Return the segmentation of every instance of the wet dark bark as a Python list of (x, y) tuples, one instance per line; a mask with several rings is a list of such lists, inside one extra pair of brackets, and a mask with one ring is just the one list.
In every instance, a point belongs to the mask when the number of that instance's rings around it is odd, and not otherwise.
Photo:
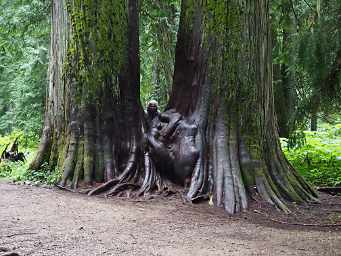
[[(149, 135), (148, 140), (152, 150), (151, 156), (160, 172), (172, 177), (174, 182), (185, 184), (190, 182), (185, 196), (190, 202), (211, 197), (216, 207), (222, 207), (230, 214), (246, 209), (251, 198), (259, 196), (284, 211), (289, 211), (286, 205), (291, 201), (301, 202), (314, 201), (316, 194), (312, 189), (296, 172), (286, 159), (281, 151), (274, 110), (273, 90), (272, 86), (271, 41), (269, 23), (268, 1), (245, 1), (244, 9), (235, 2), (231, 1), (202, 4), (196, 1), (184, 0), (182, 4), (182, 11), (177, 45), (173, 88), (170, 100), (165, 113), (161, 114), (160, 123), (154, 133)], [(229, 22), (234, 22), (229, 17), (236, 14), (242, 8), (240, 32), (231, 31)], [(238, 40), (241, 45), (239, 49), (230, 39)]]
[[(116, 71), (110, 63), (99, 64), (99, 66), (107, 65), (101, 70), (101, 81), (89, 87), (78, 72), (82, 65), (81, 60), (88, 65), (89, 73), (95, 61), (101, 58), (102, 54), (101, 44), (96, 44), (96, 39), (91, 35), (77, 31), (77, 22), (83, 22), (80, 18), (72, 16), (72, 8), (85, 8), (82, 2), (80, 7), (72, 0), (67, 1), (53, 1), (51, 42), (49, 75), (49, 84), (45, 118), (45, 126), (37, 156), (31, 164), (31, 169), (38, 169), (45, 162), (61, 172), (61, 179), (58, 185), (62, 187), (69, 186), (75, 189), (86, 186), (95, 187), (99, 184), (117, 179), (117, 183), (133, 179), (142, 171), (143, 155), (142, 130), (143, 112), (139, 99), (139, 49), (138, 26), (138, 1), (115, 1), (116, 6), (121, 7), (126, 13), (114, 13), (119, 16), (121, 28), (117, 28), (117, 32), (113, 31), (110, 18), (104, 26), (109, 26), (104, 34), (100, 35), (107, 37), (112, 43), (115, 33), (123, 33), (127, 37), (115, 54), (121, 58), (114, 61), (121, 63)], [(106, 10), (101, 8), (100, 3), (93, 3), (86, 11), (95, 13)], [(85, 25), (94, 26), (103, 21), (99, 20), (94, 24), (83, 21)], [(83, 60), (82, 54), (86, 56)], [(98, 16), (102, 19), (106, 17)]]
[[(91, 94), (87, 93), (88, 87), (81, 87), (82, 99), (77, 101), (77, 87), (82, 80), (74, 69), (69, 69), (62, 86), (57, 90), (49, 88), (60, 97), (52, 101), (46, 115), (51, 119), (62, 115), (57, 124), (49, 122), (42, 138), (42, 155), (49, 156), (49, 163), (62, 170), (61, 187), (69, 186), (73, 188), (90, 186), (90, 195), (106, 192), (107, 196), (125, 193), (129, 195), (146, 195), (154, 192), (167, 193), (174, 185), (185, 189), (185, 199), (194, 202), (210, 198), (217, 207), (223, 207), (228, 213), (233, 214), (247, 208), (249, 200), (257, 196), (285, 211), (289, 211), (286, 205), (289, 201), (303, 202), (316, 200), (314, 191), (296, 172), (285, 158), (280, 147), (274, 111), (268, 1), (246, 0), (241, 7), (239, 1), (209, 1), (183, 0), (176, 52), (174, 77), (172, 93), (165, 112), (159, 115), (148, 129), (144, 121), (144, 115), (139, 99), (139, 66), (138, 1), (121, 1), (127, 11), (127, 21), (125, 29), (127, 40), (119, 71), (115, 73), (108, 64), (109, 74), (103, 78)], [(80, 55), (74, 54), (70, 61), (77, 65), (83, 49), (80, 45)], [(98, 46), (92, 41), (90, 54), (96, 55)], [(54, 34), (57, 44), (64, 42), (64, 36)], [(61, 62), (52, 62), (51, 66), (59, 71)], [(61, 105), (62, 110), (51, 111)], [(41, 161), (36, 160), (34, 165), (38, 166)], [(91, 36), (84, 41), (91, 41)], [(90, 61), (86, 64), (92, 67)]]
[(311, 116), (310, 123), (310, 130), (313, 131), (317, 131), (317, 113), (313, 113)]

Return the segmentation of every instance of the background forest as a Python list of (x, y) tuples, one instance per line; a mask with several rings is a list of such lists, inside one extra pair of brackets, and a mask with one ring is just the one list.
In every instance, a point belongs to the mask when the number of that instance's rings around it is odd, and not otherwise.
[[(277, 0), (271, 2), (272, 31), (273, 35), (273, 59), (275, 102), (279, 131), (282, 138), (282, 146), (288, 158), (303, 176), (312, 183), (319, 186), (336, 186), (341, 185), (341, 52), (341, 2), (337, 0)], [(49, 50), (51, 0), (2, 0), (0, 6), (0, 151), (19, 137), (19, 150), (24, 151), (29, 162), (34, 155), (42, 128), (46, 94)], [(152, 99), (158, 100), (162, 110), (168, 100), (173, 77), (176, 37), (179, 23), (180, 0), (142, 0), (141, 5), (140, 29), (141, 81), (141, 103), (145, 104)], [(17, 180), (28, 180), (52, 183), (58, 179), (56, 171), (45, 169), (27, 173), (27, 164), (3, 162), (0, 165), (0, 177), (11, 177)]]

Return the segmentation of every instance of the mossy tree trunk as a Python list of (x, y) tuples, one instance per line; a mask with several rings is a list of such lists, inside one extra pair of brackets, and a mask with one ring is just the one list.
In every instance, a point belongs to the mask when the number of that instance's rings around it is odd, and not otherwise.
[[(80, 185), (95, 187), (88, 193), (91, 195), (110, 190), (106, 195), (113, 195), (122, 190), (135, 191), (137, 195), (164, 191), (170, 182), (185, 186), (185, 198), (190, 201), (212, 198), (215, 205), (232, 214), (247, 208), (249, 200), (258, 195), (268, 202), (285, 211), (289, 211), (286, 203), (290, 201), (303, 202), (316, 200), (316, 194), (287, 161), (281, 150), (275, 120), (272, 80), (271, 45), (269, 26), (269, 0), (246, 0), (206, 1), (182, 0), (180, 24), (176, 49), (173, 89), (166, 111), (159, 116), (150, 130), (145, 131), (143, 113), (139, 99), (138, 9), (137, 0), (108, 0), (104, 1), (68, 0), (66, 13), (60, 0), (54, 2), (53, 26), (50, 69), (57, 70), (58, 82), (51, 78), (50, 95), (41, 147), (31, 168), (36, 169), (46, 160), (63, 173), (59, 186), (76, 188)], [(63, 26), (62, 34), (59, 26)]]
[(69, 186), (76, 188), (80, 185), (89, 186), (111, 180), (116, 176), (122, 179), (135, 177), (135, 173), (139, 168), (139, 159), (143, 159), (141, 152), (143, 111), (139, 99), (139, 49), (138, 26), (138, 1), (114, 0), (93, 1), (79, 0), (57, 0), (53, 2), (51, 44), (50, 54), (51, 58), (49, 70), (50, 77), (45, 118), (45, 126), (37, 156), (31, 164), (31, 169), (37, 169), (45, 162), (61, 172), (60, 186)]
[[(191, 201), (211, 196), (216, 206), (223, 207), (230, 214), (246, 209), (250, 198), (259, 195), (266, 201), (285, 211), (289, 211), (286, 203), (292, 201), (299, 202), (316, 201), (316, 195), (313, 189), (306, 183), (285, 158), (280, 146), (274, 110), (272, 78), (272, 67), (269, 10), (269, 1), (262, 0), (232, 1), (206, 1), (203, 5), (200, 1), (183, 0), (176, 54), (174, 81), (172, 94), (166, 112), (161, 116), (168, 124), (160, 133), (160, 144), (154, 143), (155, 148), (162, 148), (169, 152), (168, 157), (174, 164), (166, 168), (168, 173), (172, 171), (181, 179), (192, 179), (185, 198)], [(162, 157), (156, 153), (155, 161)]]

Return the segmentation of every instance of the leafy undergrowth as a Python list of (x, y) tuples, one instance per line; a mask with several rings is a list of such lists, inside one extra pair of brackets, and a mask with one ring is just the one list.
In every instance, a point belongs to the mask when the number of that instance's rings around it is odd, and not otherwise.
[(36, 183), (42, 183), (51, 184), (55, 183), (58, 179), (58, 173), (50, 169), (47, 164), (44, 164), (41, 169), (37, 170), (28, 170), (29, 163), (31, 162), (35, 155), (38, 142), (37, 138), (29, 135), (25, 135), (22, 131), (14, 131), (9, 135), (0, 137), (0, 155), (8, 144), (12, 144), (17, 137), (19, 141), (19, 151), (24, 153), (26, 158), (26, 162), (13, 162), (6, 160), (2, 160), (0, 163), (0, 179), (7, 179), (18, 182), (19, 181), (30, 181)]
[(289, 160), (298, 171), (311, 183), (317, 186), (341, 186), (341, 123), (333, 126), (326, 124), (322, 124), (318, 132), (305, 131), (305, 143), (299, 143), (297, 147), (292, 148), (288, 147), (288, 141), (283, 139), (282, 142), (283, 148), (286, 155)]
[(28, 166), (30, 162), (34, 156), (34, 152), (31, 152), (30, 156), (25, 163), (20, 162), (16, 162), (4, 161), (0, 163), (0, 178), (7, 179), (17, 182), (22, 181), (30, 181), (36, 184), (54, 184), (58, 181), (59, 177), (59, 173), (56, 172), (50, 169), (47, 164), (44, 164), (41, 169), (37, 170), (28, 170)]

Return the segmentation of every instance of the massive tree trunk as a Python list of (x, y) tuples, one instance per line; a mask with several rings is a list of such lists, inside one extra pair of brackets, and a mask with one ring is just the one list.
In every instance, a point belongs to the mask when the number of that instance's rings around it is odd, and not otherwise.
[(157, 167), (159, 162), (172, 162), (164, 168), (166, 173), (172, 173), (176, 181), (186, 182), (187, 178), (191, 179), (186, 198), (192, 201), (202, 198), (211, 197), (216, 206), (225, 208), (228, 213), (234, 213), (246, 208), (251, 197), (258, 195), (268, 202), (285, 211), (289, 211), (287, 201), (303, 202), (316, 200), (316, 195), (313, 189), (303, 180), (286, 159), (281, 150), (275, 119), (272, 81), (271, 46), (269, 12), (269, 2), (263, 0), (251, 1), (208, 1), (204, 4), (193, 0), (183, 0), (181, 18), (177, 44), (173, 90), (166, 112), (161, 115), (162, 128), (159, 134), (158, 143), (151, 141), (155, 150), (154, 157)]
[(68, 0), (66, 13), (62, 1), (54, 1), (50, 71), (57, 73), (51, 79), (44, 132), (40, 149), (30, 168), (38, 168), (45, 160), (62, 171), (62, 177), (59, 185), (76, 187), (91, 186), (90, 195), (108, 191), (107, 196), (123, 191), (133, 191), (138, 195), (164, 191), (171, 182), (185, 187), (185, 199), (192, 201), (211, 198), (217, 207), (222, 207), (231, 214), (247, 209), (249, 200), (258, 195), (268, 202), (285, 211), (289, 211), (287, 201), (303, 202), (316, 200), (316, 193), (297, 173), (285, 158), (281, 150), (275, 122), (272, 81), (271, 49), (269, 27), (268, 0), (226, 1), (209, 1), (183, 0), (176, 52), (173, 89), (166, 111), (152, 121), (152, 125), (144, 126), (142, 109), (139, 100), (138, 8), (135, 0), (108, 0), (99, 2)]
[(37, 169), (45, 162), (60, 171), (62, 177), (59, 185), (76, 188), (80, 185), (89, 186), (111, 180), (115, 177), (123, 180), (135, 177), (135, 173), (139, 168), (139, 159), (143, 159), (142, 150), (142, 123), (143, 113), (139, 99), (139, 49), (138, 26), (138, 1), (115, 0), (97, 1), (53, 0), (51, 48), (50, 53), (51, 57), (49, 71), (50, 79), (45, 118), (45, 125), (40, 147), (36, 157), (31, 164), (31, 169)]

